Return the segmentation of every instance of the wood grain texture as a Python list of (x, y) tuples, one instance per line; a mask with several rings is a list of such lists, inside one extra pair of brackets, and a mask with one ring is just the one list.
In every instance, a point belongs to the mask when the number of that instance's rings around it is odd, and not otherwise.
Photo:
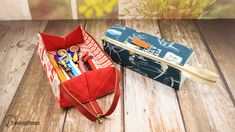
[[(91, 132), (95, 131), (110, 132), (110, 131), (114, 132), (118, 132), (123, 131), (123, 126), (122, 122), (123, 118), (122, 117), (123, 115), (122, 110), (123, 106), (122, 101), (122, 97), (120, 97), (120, 99), (114, 113), (104, 119), (102, 124), (100, 124), (96, 122), (92, 122), (83, 116), (77, 109), (73, 108), (69, 109), (67, 115), (65, 124), (64, 129), (65, 132), (76, 131), (87, 131)], [(116, 21), (108, 20), (109, 21), (101, 20), (98, 21), (94, 20), (89, 20), (86, 22), (86, 26), (85, 28), (87, 32), (91, 34), (98, 43), (102, 46), (101, 38), (102, 38), (104, 32), (114, 24), (116, 23), (120, 23), (120, 21)], [(113, 98), (113, 94), (111, 94), (98, 99), (98, 103), (99, 103), (103, 111), (107, 111), (107, 110), (112, 102)], [(121, 68), (117, 65), (115, 66), (119, 69)]]
[(228, 91), (231, 94), (230, 97), (233, 101), (233, 102), (235, 106), (235, 99), (234, 101), (235, 95), (235, 75), (235, 71), (233, 67), (235, 66), (235, 32), (234, 34), (235, 28), (235, 20), (202, 20), (197, 22), (202, 35), (207, 44), (208, 47), (210, 51), (213, 55), (212, 56), (217, 64), (223, 77), (224, 77), (224, 82), (227, 83)]
[[(61, 109), (55, 101), (55, 97), (54, 97), (49, 83), (38, 56), (35, 51), (35, 53), (31, 61), (27, 70), (20, 86), (19, 87), (10, 107), (0, 128), (0, 131), (8, 132), (14, 131), (14, 132), (37, 131), (58, 131), (62, 130), (63, 123), (65, 115), (65, 110)], [(18, 122), (34, 121), (39, 122), (39, 125), (10, 125), (8, 128), (7, 124), (12, 120), (13, 121), (15, 120), (9, 115), (13, 115)]]
[[(187, 131), (224, 131), (228, 132), (230, 131), (234, 131), (235, 127), (235, 109), (232, 102), (229, 97), (222, 80), (219, 77), (218, 82), (211, 86), (209, 86), (189, 80), (188, 79), (181, 89), (176, 93), (179, 98), (179, 102), (181, 107), (183, 117), (185, 121), (185, 124)], [(163, 37), (169, 40), (187, 45), (193, 48), (195, 52), (193, 59), (193, 66), (205, 68), (218, 73), (218, 72), (207, 50), (197, 29), (192, 21), (174, 20), (176, 21), (170, 20), (160, 20), (160, 26), (161, 32)]]
[(7, 111), (16, 91), (24, 74), (26, 69), (33, 54), (37, 40), (35, 36), (33, 35), (39, 31), (43, 31), (47, 23), (47, 21), (3, 21), (5, 22), (0, 22), (0, 83), (0, 119), (0, 123), (1, 123), (3, 119), (5, 114)]
[[(6, 125), (8, 118), (6, 117), (4, 123), (6, 124), (2, 124), (1, 129), (4, 131), (12, 131), (10, 130), (17, 131), (62, 131), (65, 117), (66, 113), (66, 109), (64, 110), (60, 108), (59, 104), (57, 104), (55, 98), (53, 94), (45, 73), (40, 62), (39, 56), (35, 53), (35, 54), (31, 62), (27, 72), (25, 73), (25, 77), (22, 81), (20, 86), (9, 110), (6, 115), (13, 115), (17, 118), (18, 121), (39, 121), (40, 125), (17, 125), (13, 128), (7, 128)], [(84, 21), (54, 21), (48, 23), (46, 30), (45, 28), (45, 33), (55, 34), (57, 35), (64, 36), (72, 30), (79, 24), (84, 24)]]
[[(126, 20), (125, 22), (113, 20), (90, 20), (86, 21), (48, 21), (48, 25), (46, 21), (12, 21), (0, 22), (0, 108), (0, 121), (4, 120), (0, 126), (0, 131), (86, 131), (144, 131), (222, 131), (231, 132), (235, 130), (235, 109), (233, 100), (234, 96), (234, 55), (234, 25), (235, 23), (224, 20), (202, 21), (196, 23), (190, 20), (161, 20), (158, 22), (154, 20)], [(187, 80), (183, 87), (178, 91), (130, 70), (116, 65), (123, 72), (121, 96), (117, 107), (112, 115), (104, 119), (102, 124), (91, 122), (86, 118), (75, 108), (61, 109), (56, 102), (38, 56), (35, 51), (35, 44), (37, 39), (32, 36), (38, 31), (43, 31), (46, 26), (45, 32), (64, 36), (80, 24), (85, 25), (85, 29), (101, 44), (101, 38), (106, 30), (116, 23), (125, 25), (144, 32), (173, 41), (185, 44), (191, 47), (195, 50), (195, 54), (193, 58), (193, 66), (202, 67), (218, 73), (221, 77), (216, 84), (209, 86), (193, 81)], [(19, 121), (38, 121), (40, 125), (20, 125), (5, 127), (14, 117), (8, 115), (13, 115)], [(112, 101), (113, 96), (109, 95), (98, 100), (103, 109), (107, 109)]]
[[(178, 104), (176, 95), (175, 90), (162, 84), (147, 77), (145, 77), (135, 72), (125, 68), (124, 75), (124, 97), (125, 129), (127, 131), (184, 131), (184, 126)], [(159, 27), (157, 21), (147, 20), (126, 20), (125, 23), (126, 26), (136, 29), (137, 31), (144, 32), (160, 37)]]

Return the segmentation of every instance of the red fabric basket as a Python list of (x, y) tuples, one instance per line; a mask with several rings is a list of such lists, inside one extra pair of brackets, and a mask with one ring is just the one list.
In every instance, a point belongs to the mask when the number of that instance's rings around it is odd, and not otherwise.
[[(38, 52), (40, 56), (42, 63), (45, 59), (45, 54), (48, 58), (48, 54), (52, 51), (56, 51), (62, 48), (68, 49), (72, 45), (77, 45), (84, 51), (88, 52), (93, 55), (94, 60), (97, 62), (99, 69), (86, 72), (80, 75), (65, 82), (59, 82), (57, 89), (56, 87), (52, 90), (59, 90), (59, 98), (57, 99), (61, 107), (73, 106), (79, 110), (82, 114), (92, 121), (96, 120), (96, 119), (100, 120), (100, 117), (110, 115), (114, 110), (118, 102), (120, 94), (120, 85), (119, 87), (120, 79), (120, 73), (114, 66), (113, 62), (109, 57), (101, 48), (98, 43), (94, 40), (92, 36), (85, 31), (82, 26), (78, 26), (76, 29), (63, 38), (58, 36), (43, 33), (39, 33), (40, 38), (39, 41), (39, 45)], [(99, 105), (96, 100), (97, 99), (110, 93), (114, 93), (114, 98), (112, 103), (109, 109), (105, 112), (102, 111)], [(47, 64), (44, 64), (44, 67), (47, 73), (48, 78), (50, 79), (51, 85), (56, 85), (54, 79), (56, 78), (57, 74), (53, 68), (48, 72)], [(50, 73), (53, 75), (48, 75)]]

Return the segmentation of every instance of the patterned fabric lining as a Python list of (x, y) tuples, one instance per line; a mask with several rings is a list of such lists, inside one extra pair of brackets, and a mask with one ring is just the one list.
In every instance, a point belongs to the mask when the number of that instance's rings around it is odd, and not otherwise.
[(96, 40), (92, 40), (94, 39), (82, 29), (82, 32), (85, 43), (84, 47), (82, 46), (81, 50), (86, 49), (84, 48), (88, 48), (90, 50), (89, 54), (90, 53), (93, 55), (94, 59), (95, 60), (97, 65), (99, 68), (114, 67), (114, 66), (110, 59), (109, 59), (98, 45), (99, 44), (94, 41)]

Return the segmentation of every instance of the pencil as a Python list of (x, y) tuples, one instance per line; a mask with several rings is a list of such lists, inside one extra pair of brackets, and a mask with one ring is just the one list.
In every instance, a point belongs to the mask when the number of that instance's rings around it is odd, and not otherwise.
[(49, 59), (51, 62), (59, 78), (62, 83), (66, 81), (67, 81), (67, 80), (66, 76), (65, 76), (60, 68), (55, 60), (53, 55), (49, 54)]

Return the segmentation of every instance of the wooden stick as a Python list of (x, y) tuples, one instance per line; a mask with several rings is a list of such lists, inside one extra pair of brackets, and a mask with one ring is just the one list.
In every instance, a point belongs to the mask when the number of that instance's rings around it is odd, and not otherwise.
[(104, 35), (103, 39), (115, 45), (123, 48), (130, 51), (131, 52), (138, 54), (156, 61), (167, 64), (167, 65), (175, 68), (183, 72), (183, 73), (187, 73), (184, 75), (192, 75), (186, 77), (193, 79), (210, 84), (213, 83), (215, 83), (218, 77), (218, 75), (217, 74), (207, 70), (203, 69), (196, 68), (189, 65), (185, 65), (183, 66), (176, 64), (172, 63), (169, 61), (154, 55), (150, 54), (149, 54), (145, 52), (122, 43), (113, 39), (109, 38), (105, 36)]

